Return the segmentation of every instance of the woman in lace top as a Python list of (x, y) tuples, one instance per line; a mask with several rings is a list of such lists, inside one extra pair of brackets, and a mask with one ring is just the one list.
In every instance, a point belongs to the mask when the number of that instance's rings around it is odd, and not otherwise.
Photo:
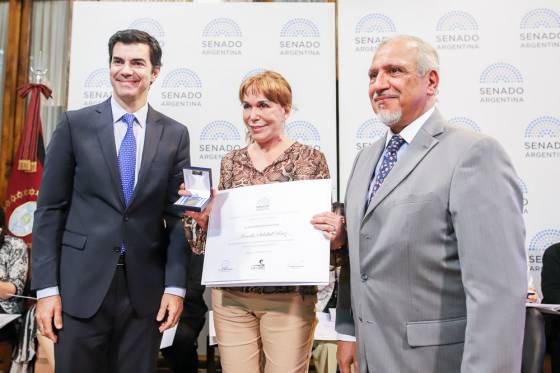
[[(0, 313), (19, 314), (23, 314), (25, 305), (23, 299), (13, 297), (12, 294), (21, 295), (23, 292), (27, 277), (28, 267), (28, 256), (27, 247), (24, 241), (20, 239), (6, 234), (4, 211), (0, 207)], [(18, 321), (9, 324), (0, 330), (0, 340), (8, 339), (14, 342), (17, 337), (17, 330), (16, 326)]]
[(4, 212), (0, 207), (0, 312), (14, 314), (24, 312), (24, 302), (19, 298), (12, 297), (13, 294), (22, 295), (24, 288), (27, 278), (28, 264), (28, 258), (27, 247), (24, 241), (18, 238), (6, 234), (7, 230), (5, 224)]
[[(315, 321), (316, 286), (254, 286), (250, 287), (212, 289), (212, 305), (222, 367), (225, 373), (259, 373), (263, 364), (265, 373), (307, 372), (310, 355)], [(243, 107), (243, 119), (247, 127), (249, 143), (247, 147), (228, 153), (221, 161), (219, 190), (259, 184), (329, 178), (328, 167), (324, 156), (320, 151), (289, 139), (284, 132), (284, 124), (291, 111), (291, 89), (287, 81), (278, 73), (267, 71), (246, 79), (240, 88), (239, 97)], [(185, 224), (187, 237), (195, 253), (203, 253), (210, 207), (201, 213), (188, 212)]]

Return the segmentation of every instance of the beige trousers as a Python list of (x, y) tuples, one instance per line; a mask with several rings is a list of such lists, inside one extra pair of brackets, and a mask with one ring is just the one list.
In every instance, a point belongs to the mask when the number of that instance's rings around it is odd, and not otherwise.
[(296, 293), (280, 294), (268, 294), (244, 293), (239, 291), (212, 289), (212, 307), (222, 369), (224, 373), (304, 373), (308, 371), (315, 324), (315, 295), (301, 295)]
[(317, 373), (337, 373), (337, 360), (336, 356), (337, 352), (337, 341), (315, 341), (313, 347), (312, 352), (315, 369)]

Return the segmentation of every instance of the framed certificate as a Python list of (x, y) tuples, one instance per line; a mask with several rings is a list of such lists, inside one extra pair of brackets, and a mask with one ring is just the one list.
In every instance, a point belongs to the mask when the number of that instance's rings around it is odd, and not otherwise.
[(179, 206), (186, 210), (200, 212), (205, 208), (210, 200), (212, 184), (212, 173), (210, 168), (192, 167), (188, 167), (183, 169), (184, 182), (185, 188), (191, 192), (191, 196), (182, 196), (175, 202), (175, 206)]

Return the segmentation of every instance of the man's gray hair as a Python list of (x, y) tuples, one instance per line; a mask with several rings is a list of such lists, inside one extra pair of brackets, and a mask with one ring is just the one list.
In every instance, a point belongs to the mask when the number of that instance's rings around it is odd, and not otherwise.
[(417, 71), (420, 76), (426, 75), (429, 71), (434, 70), (439, 72), (439, 59), (438, 54), (435, 48), (427, 42), (418, 37), (410, 35), (399, 35), (383, 40), (379, 45), (377, 49), (378, 50), (389, 43), (395, 41), (401, 40), (415, 43), (418, 52), (417, 59)]

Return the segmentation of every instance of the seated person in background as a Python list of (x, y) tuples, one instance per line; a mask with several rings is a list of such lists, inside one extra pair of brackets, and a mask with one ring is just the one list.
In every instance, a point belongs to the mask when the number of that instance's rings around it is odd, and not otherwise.
[[(0, 207), (0, 309), (0, 313), (19, 314), (24, 313), (24, 299), (11, 297), (14, 294), (22, 295), (27, 278), (28, 266), (28, 256), (27, 247), (24, 241), (18, 238), (8, 235), (5, 220), (4, 211)], [(9, 341), (14, 344), (17, 340), (18, 330), (21, 318), (0, 329), (0, 341)]]
[[(560, 243), (556, 243), (545, 250), (542, 261), (543, 264), (541, 274), (541, 287), (543, 295), (542, 303), (547, 304), (560, 304)], [(547, 344), (547, 349), (551, 356), (551, 361), (552, 373), (560, 373), (560, 317), (555, 315), (545, 315)]]
[(173, 373), (198, 373), (198, 360), (197, 343), (198, 337), (205, 323), (205, 316), (208, 309), (204, 301), (203, 297), (205, 286), (201, 285), (201, 279), (204, 255), (192, 255), (189, 257), (188, 270), (188, 279), (183, 310), (178, 325), (177, 331), (172, 346), (161, 350), (167, 365)]

